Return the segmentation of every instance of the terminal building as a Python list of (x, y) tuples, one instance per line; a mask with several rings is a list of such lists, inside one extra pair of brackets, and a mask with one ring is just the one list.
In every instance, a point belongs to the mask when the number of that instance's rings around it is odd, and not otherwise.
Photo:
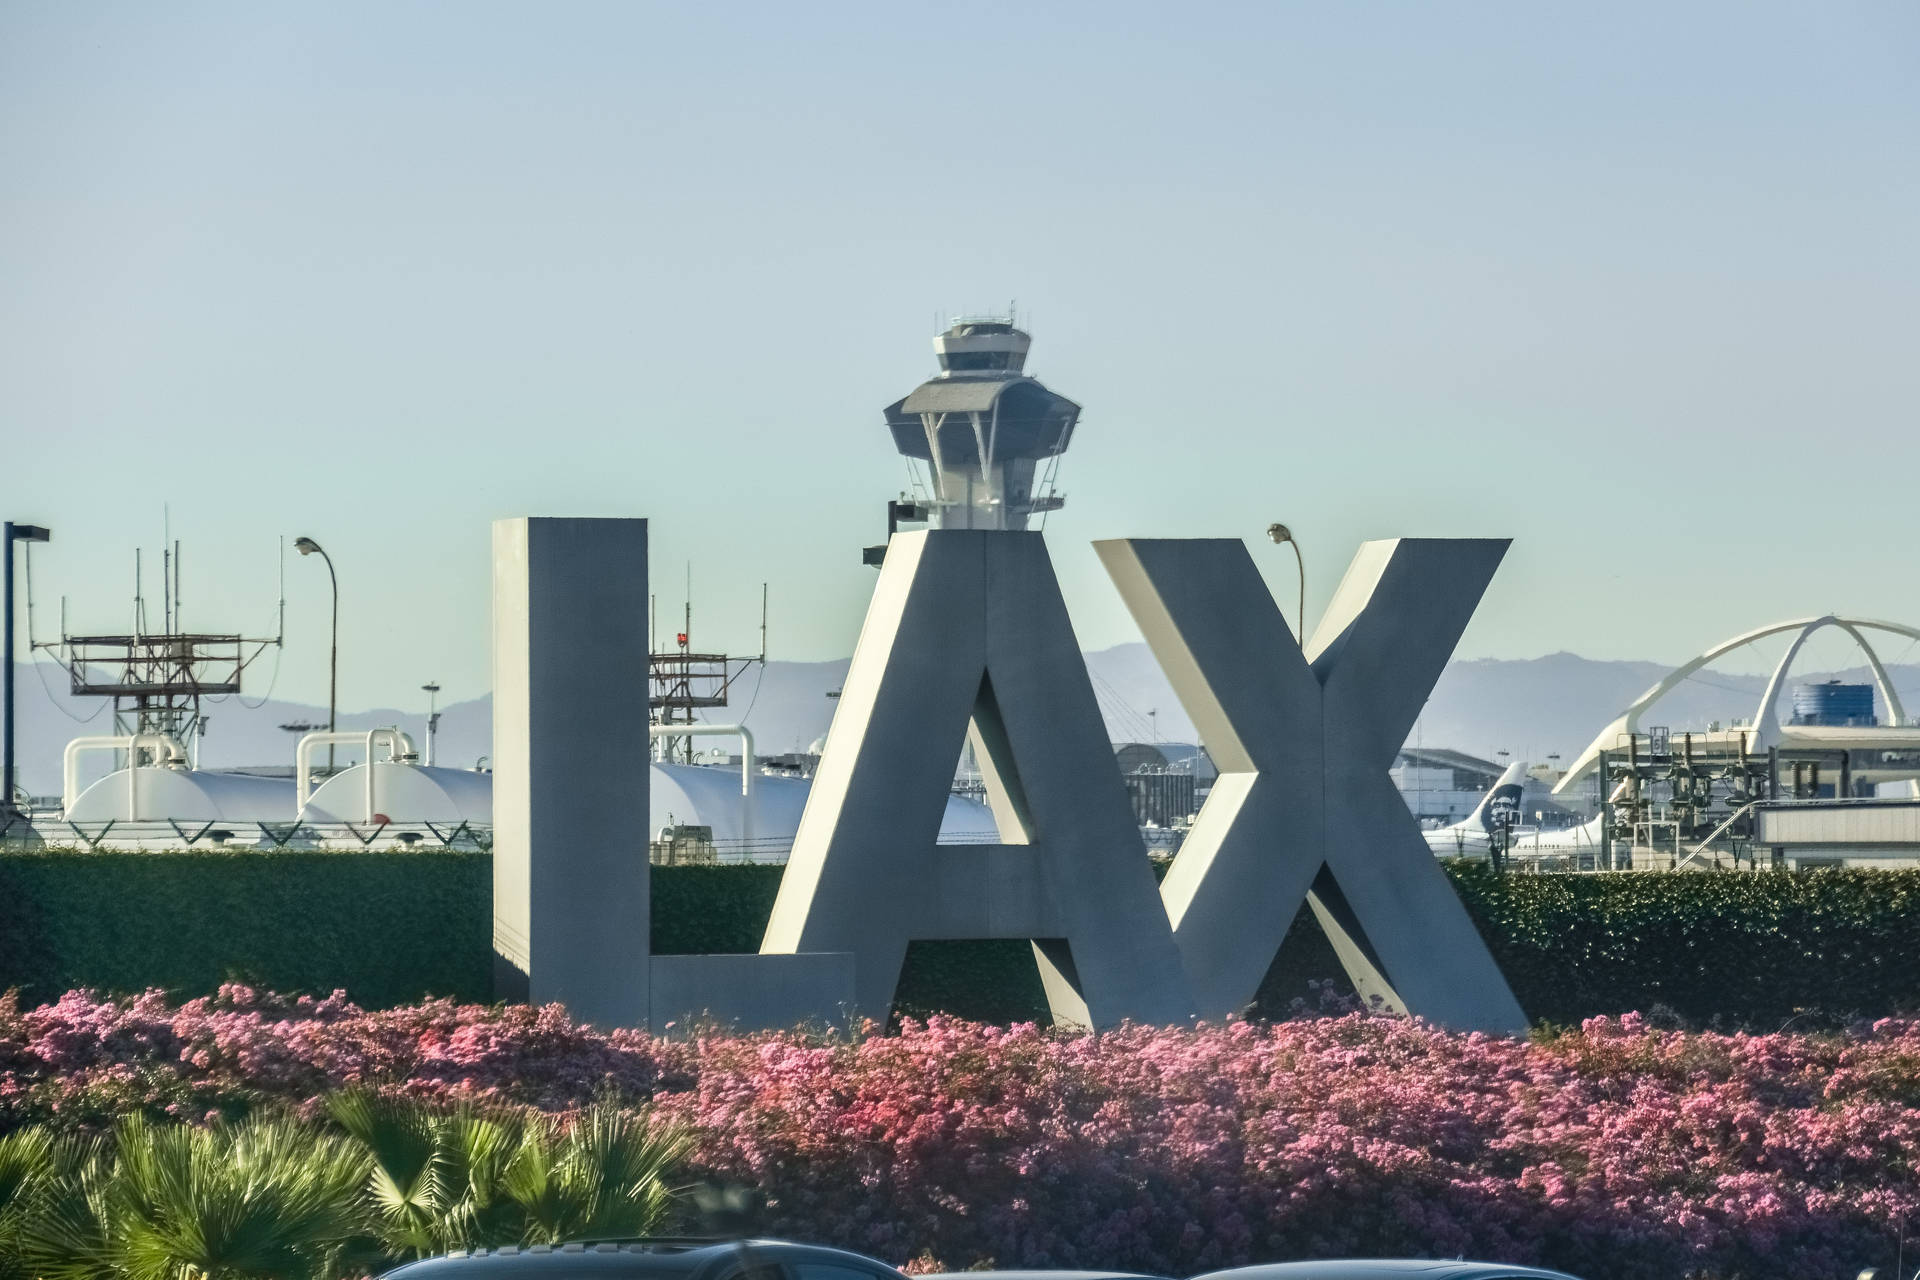
[[(1920, 859), (1920, 723), (1908, 712), (1869, 635), (1893, 635), (1911, 643), (1920, 639), (1920, 628), (1881, 619), (1831, 614), (1772, 623), (1716, 645), (1663, 677), (1600, 731), (1558, 784), (1562, 795), (1597, 785), (1606, 797), (1598, 822), (1604, 833), (1596, 843), (1603, 867), (1912, 866)], [(1653, 721), (1661, 699), (1710, 663), (1757, 640), (1779, 635), (1792, 637), (1749, 719), (1699, 732), (1675, 732)], [(1829, 628), (1851, 637), (1866, 661), (1872, 683), (1808, 682), (1789, 688), (1793, 664), (1810, 638)]]
[[(1403, 747), (1390, 774), (1413, 815), (1426, 827), (1451, 826), (1472, 814), (1508, 765), (1506, 761), (1490, 761), (1454, 749)], [(1577, 795), (1557, 796), (1552, 791), (1560, 776), (1546, 765), (1537, 765), (1529, 772), (1519, 804), (1519, 820), (1526, 825), (1563, 826), (1586, 818), (1589, 809)]]

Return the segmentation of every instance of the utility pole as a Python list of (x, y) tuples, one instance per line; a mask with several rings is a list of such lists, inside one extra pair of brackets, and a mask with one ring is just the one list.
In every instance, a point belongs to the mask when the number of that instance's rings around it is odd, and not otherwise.
[(7, 520), (4, 524), (4, 623), (4, 670), (3, 674), (4, 726), (0, 754), (0, 830), (4, 830), (9, 821), (19, 814), (14, 801), (16, 778), (15, 733), (15, 628), (14, 545), (17, 540), (30, 543), (50, 541), (50, 530), (40, 526), (19, 525)]
[[(295, 548), (303, 556), (319, 553), (328, 568), (332, 593), (328, 730), (330, 734), (337, 732), (337, 676), (339, 596), (337, 578), (330, 557), (318, 543), (309, 537), (302, 536), (296, 539)], [(329, 741), (328, 750), (329, 775), (333, 773), (335, 745)], [(370, 755), (367, 762), (370, 767), (373, 761)]]
[(433, 766), (435, 759), (435, 739), (440, 716), (436, 708), (436, 699), (441, 687), (437, 682), (430, 682), (420, 687), (429, 694), (429, 702), (426, 732), (426, 747), (424, 764), (429, 767)]

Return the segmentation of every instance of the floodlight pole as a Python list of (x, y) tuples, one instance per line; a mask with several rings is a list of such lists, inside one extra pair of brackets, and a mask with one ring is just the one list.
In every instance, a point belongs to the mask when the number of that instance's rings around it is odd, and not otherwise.
[(16, 769), (15, 746), (15, 622), (14, 545), (16, 541), (46, 542), (51, 539), (47, 528), (5, 521), (4, 526), (4, 623), (4, 670), (0, 675), (4, 704), (4, 723), (0, 738), (0, 831), (18, 812), (14, 804)]
[(435, 739), (440, 716), (436, 708), (437, 695), (441, 687), (437, 682), (430, 682), (422, 686), (422, 690), (429, 694), (428, 715), (426, 725), (426, 750), (424, 764), (430, 768), (435, 762)]
[(1287, 525), (1279, 523), (1269, 525), (1268, 534), (1273, 543), (1290, 545), (1296, 558), (1298, 572), (1299, 590), (1297, 621), (1298, 633), (1296, 638), (1299, 645), (1304, 651), (1307, 638), (1304, 631), (1304, 560), (1298, 543)]
[[(332, 593), (330, 660), (329, 709), (328, 734), (337, 732), (337, 664), (338, 642), (338, 588), (337, 577), (329, 555), (315, 540), (304, 536), (295, 540), (295, 548), (303, 555), (319, 553), (328, 567)], [(328, 764), (329, 776), (333, 771), (335, 746), (330, 742), (328, 748)], [(373, 761), (370, 755), (367, 762), (370, 767)]]

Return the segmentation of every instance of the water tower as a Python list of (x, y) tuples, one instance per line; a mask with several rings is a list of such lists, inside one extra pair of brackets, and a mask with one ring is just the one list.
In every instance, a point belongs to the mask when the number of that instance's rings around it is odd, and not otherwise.
[(883, 411), (899, 452), (910, 460), (926, 489), (921, 501), (931, 526), (946, 529), (1024, 530), (1031, 515), (1060, 508), (1065, 499), (1054, 490), (1054, 472), (1078, 421), (1081, 406), (1051, 391), (1023, 372), (1032, 337), (1006, 317), (961, 317), (933, 339), (941, 371)]

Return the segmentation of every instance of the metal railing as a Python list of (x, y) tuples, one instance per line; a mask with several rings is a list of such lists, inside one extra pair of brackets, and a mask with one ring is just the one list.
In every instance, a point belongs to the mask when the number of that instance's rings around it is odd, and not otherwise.
[(492, 826), (468, 822), (301, 822), (141, 820), (110, 819), (91, 823), (42, 818), (19, 830), (4, 833), (9, 842), (30, 839), (45, 847), (70, 843), (92, 850), (146, 850), (207, 848), (342, 851), (420, 847), (487, 852), (493, 847)]

